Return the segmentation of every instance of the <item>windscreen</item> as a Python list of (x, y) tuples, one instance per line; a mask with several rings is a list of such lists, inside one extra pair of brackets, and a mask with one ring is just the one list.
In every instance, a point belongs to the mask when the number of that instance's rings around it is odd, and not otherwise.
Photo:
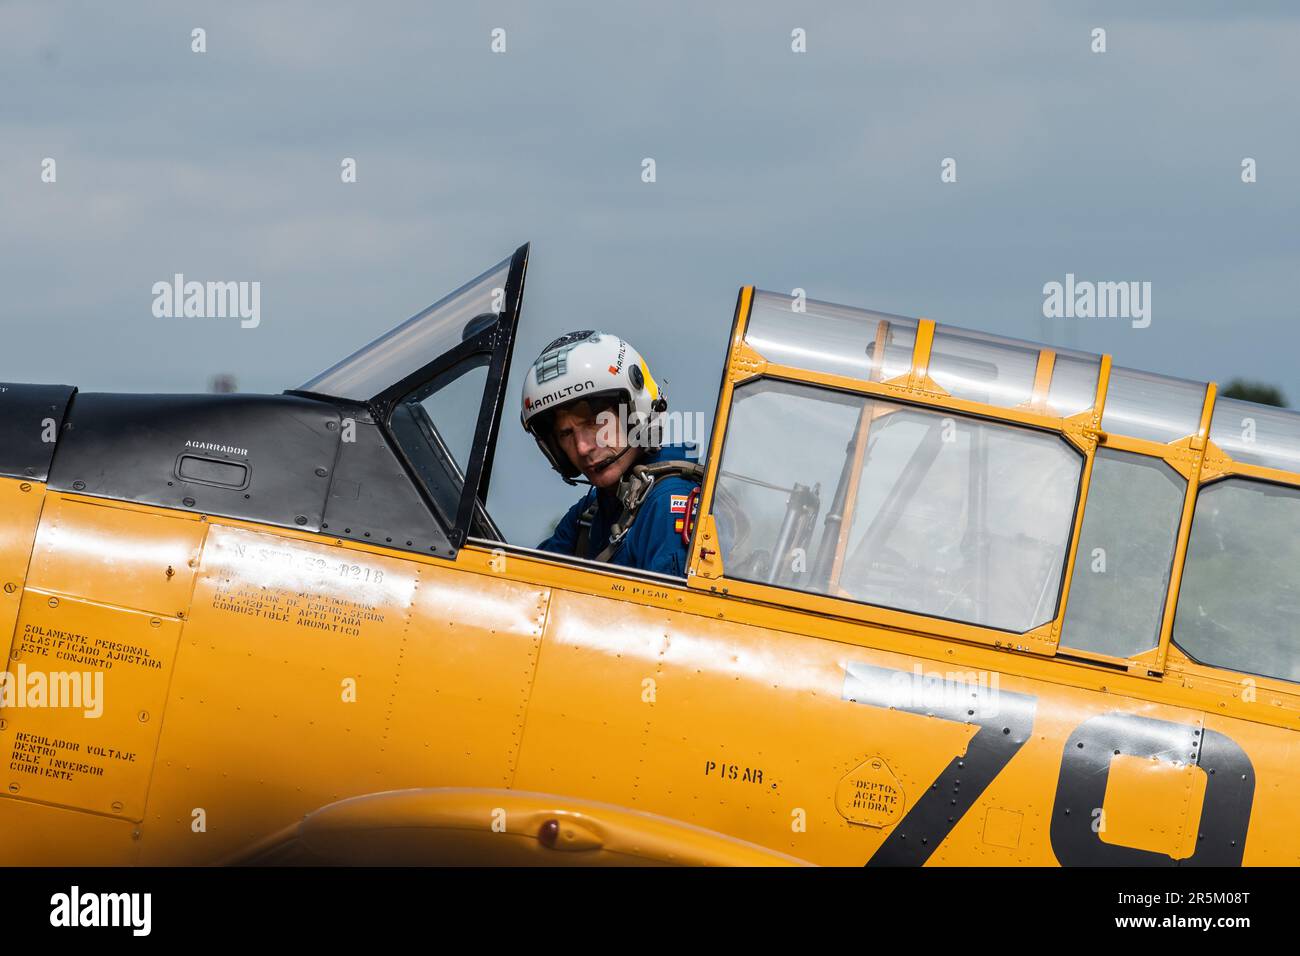
[(431, 306), (396, 327), (300, 387), (300, 391), (360, 402), (368, 401), (455, 347), (501, 313), (505, 306), (505, 289), (512, 259), (507, 258)]

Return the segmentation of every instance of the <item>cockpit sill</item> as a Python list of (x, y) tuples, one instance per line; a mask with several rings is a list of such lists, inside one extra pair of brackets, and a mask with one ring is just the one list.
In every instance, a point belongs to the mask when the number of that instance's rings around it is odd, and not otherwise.
[[(574, 588), (580, 583), (570, 575), (557, 584), (556, 572), (567, 568), (591, 573), (579, 589), (595, 595), (607, 590), (615, 599), (633, 599), (645, 603), (671, 604), (681, 611), (721, 620), (738, 617), (725, 609), (737, 604), (794, 615), (785, 626), (773, 623), (768, 626), (794, 634), (811, 635), (803, 621), (834, 620), (859, 632), (882, 631), (934, 641), (934, 633), (922, 627), (912, 628), (863, 618), (860, 613), (831, 614), (807, 611), (781, 599), (781, 592), (762, 596), (734, 594), (728, 586), (691, 587), (685, 578), (582, 558), (484, 538), (470, 537), (456, 558), (461, 565), (466, 554), (484, 563), (479, 572), (507, 576), (515, 580), (565, 589)], [(1116, 663), (1074, 657), (1063, 651), (1057, 658), (1108, 673), (1128, 673), (1128, 669)], [(1023, 635), (1005, 630), (1006, 640), (997, 650), (1037, 658), (1043, 656), (1017, 642)], [(527, 570), (511, 569), (509, 557), (527, 559)], [(954, 641), (972, 648), (988, 646), (986, 642), (967, 642), (955, 637)]]

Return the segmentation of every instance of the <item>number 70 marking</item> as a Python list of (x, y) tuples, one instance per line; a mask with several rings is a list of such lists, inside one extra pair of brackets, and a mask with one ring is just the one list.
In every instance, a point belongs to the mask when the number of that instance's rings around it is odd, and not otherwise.
[[(1062, 865), (1241, 865), (1252, 808), (1255, 776), (1249, 757), (1233, 739), (1204, 725), (1175, 722), (1114, 710), (1083, 721), (1065, 741), (1051, 812), (1050, 840), (1054, 854)], [(873, 866), (923, 865), (1029, 738), (1034, 726), (1037, 696), (1000, 690), (996, 673), (990, 682), (976, 672), (924, 673), (919, 666), (912, 672), (851, 662), (846, 665), (843, 700), (977, 726), (964, 754), (956, 755), (895, 827), (867, 864)], [(1124, 754), (1195, 765), (1207, 773), (1194, 855), (1179, 861), (1164, 854), (1104, 842), (1091, 824), (1091, 813), (1103, 804), (1112, 758)]]

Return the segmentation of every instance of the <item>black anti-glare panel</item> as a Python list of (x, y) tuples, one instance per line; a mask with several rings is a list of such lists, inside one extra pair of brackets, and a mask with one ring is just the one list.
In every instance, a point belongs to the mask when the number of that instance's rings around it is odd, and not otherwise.
[(44, 482), (47, 478), (69, 401), (76, 390), (72, 386), (0, 383), (0, 476)]
[(340, 439), (340, 413), (332, 404), (289, 395), (151, 395), (79, 393), (69, 413), (49, 475), (49, 486), (54, 489), (319, 532)]

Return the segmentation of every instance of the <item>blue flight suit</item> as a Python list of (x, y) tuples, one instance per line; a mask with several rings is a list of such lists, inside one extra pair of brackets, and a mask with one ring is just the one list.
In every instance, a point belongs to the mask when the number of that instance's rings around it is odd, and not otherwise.
[[(607, 563), (685, 577), (687, 546), (682, 539), (682, 521), (688, 518), (685, 511), (691, 490), (701, 487), (698, 483), (678, 475), (656, 479), (622, 542)], [(579, 557), (594, 559), (608, 543), (612, 526), (622, 513), (623, 507), (612, 488), (603, 492), (593, 487), (559, 521), (552, 536), (537, 546), (542, 550), (572, 555), (576, 546), (579, 529), (578, 518), (596, 495), (599, 503), (588, 534), (588, 553)], [(666, 446), (656, 451), (648, 451), (635, 463), (646, 464), (669, 460), (697, 461), (698, 447), (692, 443)]]

